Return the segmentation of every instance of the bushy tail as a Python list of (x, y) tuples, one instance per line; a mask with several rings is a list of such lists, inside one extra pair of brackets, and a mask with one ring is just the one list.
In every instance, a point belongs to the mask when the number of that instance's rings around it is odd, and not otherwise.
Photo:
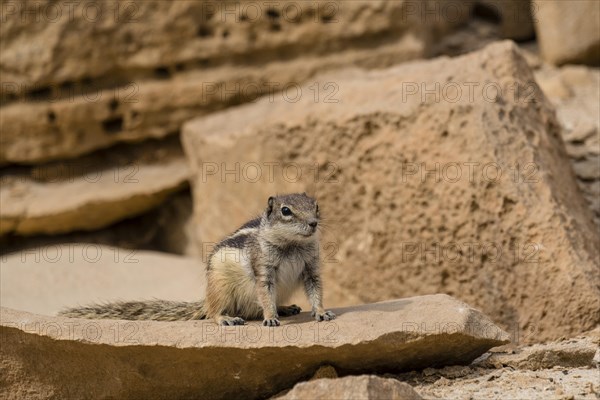
[(194, 302), (183, 302), (159, 300), (151, 300), (149, 301), (140, 301), (118, 302), (102, 304), (94, 304), (90, 306), (71, 308), (60, 311), (58, 315), (73, 318), (104, 319), (141, 320), (172, 321), (205, 319), (204, 305), (204, 301)]

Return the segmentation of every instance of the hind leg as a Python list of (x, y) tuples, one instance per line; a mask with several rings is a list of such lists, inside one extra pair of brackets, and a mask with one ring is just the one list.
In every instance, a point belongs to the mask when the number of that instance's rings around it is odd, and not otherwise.
[(232, 302), (235, 298), (236, 289), (231, 286), (231, 273), (228, 273), (230, 269), (234, 267), (225, 262), (221, 262), (217, 255), (213, 255), (211, 259), (213, 263), (213, 269), (208, 271), (207, 276), (207, 288), (206, 297), (203, 306), (207, 318), (211, 318), (219, 325), (228, 326), (241, 325), (245, 325), (245, 320), (241, 318), (228, 316), (238, 314), (232, 304)]
[(228, 311), (225, 303), (222, 298), (211, 296), (207, 296), (206, 306), (207, 310), (206, 314), (207, 318), (211, 318), (219, 325), (228, 326), (241, 325), (245, 325), (245, 320), (239, 317), (232, 317), (228, 315)]
[(285, 317), (295, 315), (300, 313), (301, 312), (301, 308), (294, 304), (290, 306), (278, 306), (277, 309), (278, 315), (281, 316)]

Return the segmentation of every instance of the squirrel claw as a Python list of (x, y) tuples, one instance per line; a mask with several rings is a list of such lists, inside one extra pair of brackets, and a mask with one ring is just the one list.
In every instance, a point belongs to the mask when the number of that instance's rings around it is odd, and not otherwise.
[(329, 311), (325, 311), (321, 313), (318, 313), (314, 311), (310, 314), (319, 322), (324, 321), (328, 321), (332, 320), (336, 318), (336, 316), (333, 312)]
[(267, 319), (263, 320), (263, 326), (279, 326), (280, 324), (279, 320), (277, 318), (273, 318), (271, 319)]
[(226, 326), (245, 325), (245, 320), (241, 318), (237, 317), (233, 318), (229, 317), (225, 318), (224, 317), (221, 321), (221, 325)]

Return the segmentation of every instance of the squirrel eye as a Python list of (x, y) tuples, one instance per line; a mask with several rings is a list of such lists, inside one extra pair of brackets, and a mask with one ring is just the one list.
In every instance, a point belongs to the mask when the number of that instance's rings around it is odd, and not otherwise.
[(287, 207), (282, 207), (281, 211), (282, 215), (287, 216), (293, 215), (292, 214), (291, 210)]

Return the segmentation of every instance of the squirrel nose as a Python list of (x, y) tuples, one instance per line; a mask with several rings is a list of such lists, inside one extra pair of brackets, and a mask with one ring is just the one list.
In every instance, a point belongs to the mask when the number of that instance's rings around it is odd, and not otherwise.
[(315, 228), (317, 226), (318, 222), (317, 220), (313, 220), (308, 223), (310, 227), (311, 226), (313, 228)]

